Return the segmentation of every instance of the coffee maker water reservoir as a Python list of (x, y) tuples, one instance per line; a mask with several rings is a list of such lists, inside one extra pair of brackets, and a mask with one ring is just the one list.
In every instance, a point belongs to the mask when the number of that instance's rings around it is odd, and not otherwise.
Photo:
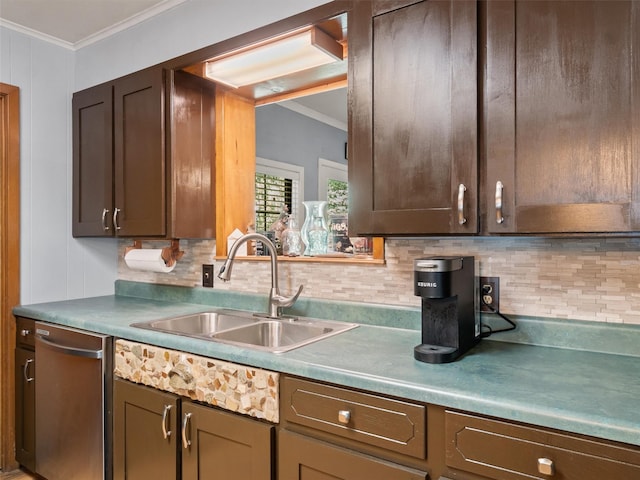
[(473, 256), (443, 256), (415, 259), (414, 264), (414, 294), (422, 298), (422, 343), (414, 348), (414, 357), (420, 361), (430, 363), (445, 363), (454, 361), (478, 343), (480, 339), (480, 319), (477, 304), (477, 282), (475, 278), (475, 262)]

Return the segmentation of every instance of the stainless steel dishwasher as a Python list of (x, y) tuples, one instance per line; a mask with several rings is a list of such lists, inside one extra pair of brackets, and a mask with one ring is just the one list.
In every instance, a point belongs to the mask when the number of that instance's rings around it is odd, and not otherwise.
[(50, 480), (109, 480), (111, 476), (111, 427), (112, 337), (36, 321), (35, 347), (37, 360), (36, 365), (36, 473)]

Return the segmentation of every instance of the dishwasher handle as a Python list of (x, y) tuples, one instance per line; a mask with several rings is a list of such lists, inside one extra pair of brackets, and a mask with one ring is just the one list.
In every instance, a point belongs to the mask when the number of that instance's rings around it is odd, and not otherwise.
[(97, 359), (102, 359), (103, 355), (103, 349), (96, 350), (73, 347), (59, 344), (46, 339), (39, 335), (36, 335), (37, 340), (41, 342), (53, 350), (65, 354), (79, 357)]

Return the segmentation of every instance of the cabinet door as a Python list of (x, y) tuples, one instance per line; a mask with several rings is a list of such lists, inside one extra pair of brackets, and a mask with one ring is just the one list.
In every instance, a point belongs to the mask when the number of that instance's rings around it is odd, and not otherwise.
[(72, 231), (74, 236), (112, 236), (114, 232), (112, 227), (113, 203), (113, 91), (111, 85), (100, 85), (100, 86), (74, 93), (72, 102), (73, 144), (73, 212)]
[(271, 480), (273, 476), (272, 458), (273, 426), (259, 421), (209, 407), (204, 407), (188, 401), (184, 401), (182, 411), (183, 418), (182, 459), (182, 480), (202, 480), (210, 478), (222, 478), (250, 480)]
[(114, 446), (113, 459), (115, 480), (164, 480), (174, 480), (179, 478), (179, 453), (180, 433), (178, 424), (179, 412), (179, 398), (174, 395), (119, 379), (114, 379)]
[(16, 387), (15, 398), (16, 442), (16, 458), (19, 463), (30, 470), (35, 472), (35, 351), (16, 347), (15, 354), (15, 389)]
[(116, 80), (114, 84), (114, 140), (115, 190), (116, 234), (122, 236), (163, 236), (166, 232), (166, 182), (165, 161), (164, 72), (160, 67), (141, 71)]
[[(621, 232), (640, 230), (639, 206), (640, 110), (640, 59), (635, 48), (640, 44), (640, 3), (632, 1), (520, 1), (516, 2), (486, 2), (487, 31), (486, 98), (487, 225), (490, 233)], [(503, 189), (495, 186), (501, 181)]]
[(403, 1), (375, 0), (355, 2), (353, 12), (349, 17), (349, 87), (350, 107), (349, 136), (350, 228), (361, 234), (416, 234), (477, 233), (477, 22), (476, 1)]
[(278, 480), (373, 480), (380, 479), (409, 480), (428, 479), (427, 473), (367, 456), (350, 450), (332, 445), (284, 430), (280, 430), (279, 434), (278, 447)]
[(215, 171), (215, 94), (214, 85), (209, 81), (181, 71), (176, 71), (168, 73), (168, 91), (170, 91), (170, 155), (168, 167), (171, 188), (168, 197), (170, 204), (168, 235), (173, 238), (215, 238)]

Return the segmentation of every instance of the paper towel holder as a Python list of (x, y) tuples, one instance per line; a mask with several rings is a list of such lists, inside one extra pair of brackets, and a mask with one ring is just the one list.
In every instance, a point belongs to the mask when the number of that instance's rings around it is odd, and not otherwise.
[[(184, 251), (181, 251), (179, 247), (179, 239), (171, 239), (171, 245), (168, 247), (162, 248), (162, 253), (161, 255), (167, 267), (173, 266), (177, 261), (181, 259), (184, 254)], [(130, 251), (134, 249), (142, 249), (142, 240), (134, 240), (133, 245), (125, 248), (124, 256)]]

